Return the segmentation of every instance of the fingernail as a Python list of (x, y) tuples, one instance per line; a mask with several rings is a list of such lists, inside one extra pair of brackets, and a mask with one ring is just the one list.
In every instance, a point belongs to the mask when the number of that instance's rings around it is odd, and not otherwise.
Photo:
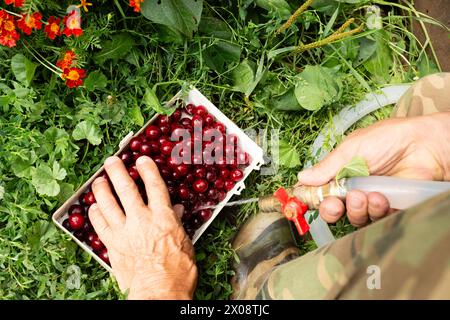
[(105, 165), (107, 165), (108, 166), (113, 164), (121, 160), (118, 157), (114, 156), (110, 157), (108, 157), (105, 161)]
[(356, 197), (351, 199), (350, 198), (349, 205), (350, 207), (354, 209), (358, 209), (362, 207), (363, 205), (363, 201), (360, 199)]
[(103, 177), (99, 177), (97, 178), (93, 181), (92, 185), (96, 185), (105, 181), (107, 180)]
[(148, 162), (149, 162), (150, 158), (146, 156), (142, 156), (140, 157), (136, 160), (136, 164), (139, 165), (144, 164)]

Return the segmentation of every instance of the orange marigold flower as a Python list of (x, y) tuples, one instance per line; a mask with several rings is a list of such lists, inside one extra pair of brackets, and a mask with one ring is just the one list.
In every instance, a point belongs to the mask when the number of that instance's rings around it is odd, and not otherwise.
[(42, 17), (41, 13), (37, 12), (36, 12), (32, 14), (23, 14), (21, 20), (20, 18), (17, 22), (18, 29), (19, 27), (25, 34), (30, 35), (31, 35), (33, 29), (38, 30), (42, 29), (42, 23), (41, 21)]
[(81, 17), (79, 13), (75, 10), (74, 10), (64, 17), (63, 23), (65, 27), (63, 33), (65, 35), (68, 37), (72, 35), (73, 35), (77, 37), (83, 34), (83, 30), (81, 28)]
[(84, 69), (74, 68), (65, 68), (61, 76), (61, 78), (65, 80), (66, 81), (66, 85), (70, 88), (72, 88), (80, 86), (83, 84), (83, 80), (86, 76), (86, 72)]
[(24, 0), (5, 0), (5, 2), (7, 5), (14, 4), (14, 7), (22, 7), (24, 3)]
[(10, 47), (10, 48), (15, 46), (18, 39), (19, 40), (21, 35), (17, 32), (15, 22), (13, 16), (8, 14), (5, 10), (0, 10), (0, 45), (6, 46)]
[(61, 30), (60, 25), (61, 19), (53, 16), (51, 16), (50, 18), (49, 16), (48, 22), (44, 29), (44, 30), (48, 37), (52, 40), (54, 40), (56, 37), (61, 35)]
[(74, 65), (74, 60), (76, 59), (76, 55), (73, 51), (69, 50), (65, 52), (64, 56), (61, 60), (57, 61), (56, 66), (62, 69), (63, 70), (70, 68)]
[(135, 12), (140, 12), (141, 10), (141, 3), (145, 2), (143, 1), (145, 0), (130, 0), (129, 5), (133, 8)]

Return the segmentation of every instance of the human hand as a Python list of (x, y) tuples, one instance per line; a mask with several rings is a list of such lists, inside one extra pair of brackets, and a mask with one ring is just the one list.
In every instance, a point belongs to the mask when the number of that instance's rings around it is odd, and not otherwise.
[[(408, 118), (398, 118), (381, 121), (366, 128), (357, 130), (351, 134), (332, 152), (322, 161), (314, 167), (298, 173), (299, 183), (303, 185), (319, 186), (325, 184), (335, 177), (339, 170), (355, 156), (360, 156), (366, 159), (371, 175), (395, 176), (404, 178), (434, 180), (450, 180), (450, 112), (445, 112), (427, 116)], [(344, 203), (336, 197), (329, 197), (323, 200), (320, 206), (319, 211), (322, 218), (329, 223), (335, 223), (346, 211), (350, 222), (355, 226), (360, 227), (365, 225), (370, 220), (377, 220), (387, 215), (390, 211), (388, 200), (381, 194), (377, 192), (371, 192), (367, 194), (358, 190), (353, 190), (348, 193)]]
[(148, 199), (148, 205), (145, 205), (139, 193), (138, 188), (128, 173), (122, 161), (117, 157), (110, 157), (105, 162), (105, 169), (124, 209), (123, 211), (114, 197), (108, 181), (101, 176), (93, 182), (92, 187), (97, 203), (90, 207), (89, 216), (95, 230), (107, 249), (113, 273), (122, 291), (129, 289), (128, 299), (191, 299), (196, 285), (197, 277), (197, 270), (194, 260), (194, 252), (192, 243), (186, 234), (178, 217), (171, 205), (170, 199), (165, 185), (154, 162), (148, 157), (142, 156), (136, 162), (138, 171), (144, 183)]

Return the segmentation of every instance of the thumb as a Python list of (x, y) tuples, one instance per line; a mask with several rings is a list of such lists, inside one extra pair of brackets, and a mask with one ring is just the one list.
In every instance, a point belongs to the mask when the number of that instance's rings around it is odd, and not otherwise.
[(338, 172), (344, 165), (348, 163), (349, 159), (353, 156), (353, 152), (348, 152), (344, 146), (340, 146), (329, 154), (325, 159), (320, 162), (313, 167), (309, 168), (298, 173), (299, 184), (303, 185), (312, 186), (319, 186), (323, 185), (327, 183), (335, 177)]

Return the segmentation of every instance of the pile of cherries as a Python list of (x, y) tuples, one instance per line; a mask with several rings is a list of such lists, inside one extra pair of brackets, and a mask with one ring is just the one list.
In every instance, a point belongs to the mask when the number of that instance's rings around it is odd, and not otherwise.
[[(136, 159), (144, 155), (151, 157), (158, 166), (160, 173), (166, 184), (172, 204), (182, 204), (185, 209), (182, 219), (183, 225), (188, 235), (192, 238), (196, 230), (212, 216), (212, 210), (203, 207), (213, 206), (224, 200), (228, 191), (232, 190), (236, 183), (244, 177), (243, 170), (250, 162), (250, 156), (239, 147), (239, 138), (233, 134), (227, 134), (225, 126), (211, 115), (204, 106), (188, 104), (183, 108), (176, 109), (170, 117), (161, 115), (151, 124), (146, 127), (143, 133), (133, 138), (127, 147), (119, 156), (126, 166), (130, 176), (136, 183), (145, 203), (148, 203), (144, 185), (135, 166)], [(74, 234), (80, 240), (86, 242), (103, 261), (109, 263), (107, 251), (92, 227), (87, 214), (90, 205), (95, 204), (95, 197), (90, 189), (79, 197), (79, 203), (71, 206), (68, 213), (69, 217), (63, 222), (63, 226)], [(106, 173), (101, 174), (106, 177)]]

